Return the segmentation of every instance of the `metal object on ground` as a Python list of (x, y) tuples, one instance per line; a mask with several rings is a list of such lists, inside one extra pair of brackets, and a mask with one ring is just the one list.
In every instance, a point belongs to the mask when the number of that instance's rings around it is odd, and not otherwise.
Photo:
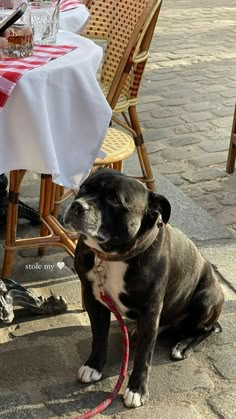
[(52, 295), (47, 298), (40, 296), (39, 297), (31, 291), (22, 286), (18, 283), (11, 279), (7, 278), (0, 278), (0, 322), (7, 323), (11, 323), (14, 318), (14, 306), (19, 306), (25, 308), (34, 313), (42, 315), (53, 315), (62, 313), (66, 312), (68, 306), (65, 300), (60, 295), (59, 297)]

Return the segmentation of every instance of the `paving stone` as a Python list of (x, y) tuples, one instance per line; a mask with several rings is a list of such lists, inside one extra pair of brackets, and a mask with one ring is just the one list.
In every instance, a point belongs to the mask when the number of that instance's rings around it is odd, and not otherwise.
[(208, 93), (204, 94), (199, 94), (192, 96), (191, 100), (194, 102), (217, 102), (217, 104), (220, 100), (220, 95), (216, 93)]
[(235, 97), (235, 93), (234, 89), (229, 89), (227, 90), (222, 90), (220, 93), (220, 95), (227, 98), (231, 97)]
[(184, 181), (180, 176), (176, 174), (171, 174), (173, 175), (166, 175), (167, 179), (173, 184), (176, 186), (179, 186), (183, 184), (184, 182)]
[(214, 144), (211, 140), (207, 141), (203, 141), (199, 146), (204, 150), (210, 153), (213, 153), (228, 150), (229, 146), (229, 142), (228, 139), (225, 139), (225, 141), (218, 142), (214, 142)]
[(220, 375), (226, 379), (236, 381), (236, 354), (235, 347), (230, 348), (232, 349), (226, 349), (228, 350), (221, 351), (220, 355), (217, 356), (215, 362), (214, 360), (214, 365), (216, 369), (220, 374)]
[(202, 251), (206, 258), (210, 260), (214, 264), (217, 266), (220, 271), (231, 285), (236, 292), (236, 278), (235, 274), (236, 270), (236, 257), (235, 259), (236, 251), (236, 245), (232, 244), (223, 244), (221, 245), (207, 246), (202, 248)]
[(201, 121), (197, 122), (197, 121), (193, 123), (186, 123), (185, 126), (187, 126), (189, 132), (201, 132), (201, 134), (204, 134), (204, 132), (209, 130), (212, 129), (212, 125), (210, 121)]
[(229, 206), (235, 206), (236, 204), (236, 193), (228, 192), (222, 192), (217, 195), (217, 199), (224, 205)]
[(223, 141), (228, 140), (229, 143), (230, 139), (230, 130), (228, 129), (222, 128), (218, 128), (210, 127), (212, 128), (208, 131), (206, 131), (202, 134), (205, 136), (210, 140), (214, 141)]
[(144, 408), (140, 408), (136, 410), (128, 410), (120, 415), (118, 417), (124, 419), (128, 418), (133, 419), (131, 418), (143, 419), (145, 415), (145, 419), (184, 419), (203, 419), (203, 417), (196, 409), (193, 405), (186, 403), (173, 403), (169, 402), (160, 402), (153, 406), (149, 406), (145, 407), (145, 413)]
[(181, 175), (183, 178), (191, 183), (195, 183), (205, 181), (207, 181), (218, 178), (223, 178), (227, 176), (227, 174), (222, 170), (218, 168), (205, 168), (200, 171), (189, 171)]
[(176, 107), (174, 106), (181, 105), (189, 103), (189, 97), (176, 97), (178, 98), (163, 99), (161, 103), (162, 104), (166, 107), (171, 106)]
[(172, 107), (169, 106), (164, 108), (162, 104), (157, 107), (156, 107), (154, 111), (151, 112), (151, 115), (155, 118), (170, 117), (178, 115), (181, 115), (185, 113), (182, 106), (178, 106)]
[(0, 387), (4, 389), (9, 388), (15, 388), (18, 386), (22, 385), (27, 381), (35, 382), (36, 381), (40, 382), (40, 381), (48, 379), (52, 376), (55, 378), (64, 377), (68, 372), (69, 367), (67, 355), (58, 345), (53, 345), (49, 343), (32, 346), (28, 343), (25, 347), (9, 350), (5, 352), (1, 352), (0, 357), (1, 372), (0, 379)]
[(152, 116), (150, 112), (146, 111), (141, 111), (143, 112), (139, 112), (139, 117), (140, 123), (144, 123), (142, 122), (150, 120), (152, 119)]
[(229, 389), (226, 391), (220, 392), (216, 394), (208, 400), (208, 403), (216, 414), (217, 414), (217, 416), (223, 419), (235, 419), (236, 405), (236, 389)]
[(188, 122), (192, 123), (196, 121), (201, 121), (208, 120), (212, 119), (212, 114), (208, 112), (198, 112), (196, 113), (189, 113), (185, 115), (186, 114), (181, 115), (181, 118), (186, 122)]
[(211, 123), (215, 125), (220, 128), (229, 127), (233, 126), (232, 125), (232, 117), (221, 117), (223, 118), (215, 119), (211, 119)]
[(169, 118), (157, 118), (148, 120), (143, 123), (145, 127), (150, 128), (163, 128), (167, 127), (180, 125), (182, 121), (181, 120), (180, 118), (176, 117), (171, 117)]
[(236, 223), (236, 207), (224, 207), (224, 209), (220, 211), (221, 212), (215, 214), (215, 217), (219, 222), (220, 223), (226, 226), (229, 226)]
[[(114, 388), (118, 377), (106, 378), (99, 382), (86, 385), (80, 383), (76, 381), (72, 382), (65, 382), (61, 384), (56, 384), (42, 388), (42, 391), (46, 396), (48, 400), (44, 403), (50, 411), (59, 416), (68, 415), (72, 418), (94, 408), (106, 399)], [(117, 400), (118, 409), (125, 410), (120, 396)], [(105, 411), (105, 415), (109, 414), (109, 409)], [(112, 405), (112, 411), (114, 408)]]
[(212, 381), (204, 368), (199, 367), (195, 362), (193, 358), (187, 358), (182, 362), (174, 363), (176, 362), (171, 362), (160, 365), (160, 363), (156, 361), (156, 355), (154, 354), (153, 364), (150, 381), (150, 396), (153, 400), (158, 394), (158, 397), (165, 397), (168, 395), (175, 393), (181, 393), (195, 391), (202, 389), (209, 390), (213, 390), (214, 386)]
[(160, 142), (145, 142), (148, 154), (156, 153), (160, 151), (161, 151), (167, 147), (162, 143)]
[(236, 313), (236, 300), (228, 300), (226, 301), (225, 302), (223, 308), (223, 313), (227, 314)]
[(202, 93), (211, 93), (223, 91), (227, 91), (227, 87), (223, 86), (218, 83), (216, 84), (211, 86), (207, 85), (209, 86), (200, 87), (196, 89), (195, 90), (201, 94)]
[(140, 96), (140, 104), (145, 103), (154, 103), (158, 101), (162, 100), (162, 98), (159, 94), (159, 96), (156, 94), (152, 95), (154, 94), (147, 94), (145, 91), (145, 96), (144, 94), (141, 98)]
[(158, 71), (157, 73), (149, 74), (148, 77), (150, 80), (164, 80), (175, 79), (176, 77), (175, 73), (171, 72), (167, 72), (161, 73)]
[(157, 165), (159, 173), (166, 174), (170, 174), (181, 173), (184, 171), (184, 167), (183, 163), (179, 162), (163, 162), (163, 163), (159, 160), (158, 160), (152, 159), (152, 163), (153, 165)]
[(214, 109), (213, 108), (212, 113), (218, 116), (223, 117), (227, 116), (232, 115), (232, 112), (230, 108), (228, 107), (221, 107), (219, 108)]
[(207, 192), (217, 192), (222, 190), (222, 185), (219, 183), (212, 181), (207, 182), (204, 186), (203, 184), (202, 188), (203, 190)]
[(198, 146), (190, 145), (188, 146), (184, 146), (180, 148), (176, 148), (176, 146), (174, 149), (170, 147), (167, 148), (161, 152), (161, 157), (166, 160), (171, 162), (176, 162), (180, 160), (182, 161), (190, 159), (192, 155), (196, 155), (198, 154), (198, 150), (196, 147)]
[(187, 98), (191, 97), (192, 93), (192, 90), (190, 89), (186, 89), (182, 88), (184, 89), (174, 89), (176, 90), (170, 89), (170, 91), (165, 91), (167, 92), (163, 93), (163, 96), (170, 99), (179, 98)]
[(210, 167), (218, 166), (220, 163), (224, 163), (226, 162), (226, 158), (225, 153), (216, 153), (218, 154), (207, 155), (189, 160), (189, 163), (199, 168), (207, 167), (211, 166)]
[(193, 144), (200, 143), (202, 138), (200, 135), (196, 135), (184, 134), (186, 135), (179, 136), (172, 139), (168, 140), (168, 144), (174, 147), (180, 147)]
[(37, 416), (38, 410), (34, 409), (31, 397), (29, 394), (21, 394), (10, 392), (3, 392), (0, 396), (0, 403), (1, 409), (0, 414), (0, 418), (9, 419), (36, 419), (39, 417)]
[[(213, 340), (216, 345), (221, 345), (236, 344), (236, 313), (232, 313), (225, 315), (221, 315), (220, 319), (220, 323), (223, 329), (222, 333), (216, 334), (213, 335)], [(234, 302), (236, 302), (236, 296), (235, 294), (235, 298)], [(235, 360), (232, 360), (232, 364), (233, 362)]]
[(183, 106), (184, 110), (189, 113), (190, 112), (201, 112), (209, 109), (213, 109), (217, 106), (215, 103), (207, 102), (200, 102), (198, 103), (188, 103), (188, 104)]

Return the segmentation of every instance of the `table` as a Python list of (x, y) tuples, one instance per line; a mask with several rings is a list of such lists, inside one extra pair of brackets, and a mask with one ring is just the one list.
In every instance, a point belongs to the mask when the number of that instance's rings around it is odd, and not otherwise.
[[(60, 11), (59, 24), (61, 30), (68, 31), (77, 34), (81, 33), (89, 18), (89, 12), (85, 5), (80, 4), (79, 7), (61, 12)], [(5, 174), (0, 172), (0, 222), (5, 221), (7, 210), (7, 191), (6, 189), (8, 182), (7, 178)], [(37, 214), (33, 213), (30, 207), (29, 207), (21, 201), (19, 203), (19, 218), (25, 218), (37, 223)], [(9, 10), (9, 15), (13, 11)]]
[(103, 142), (111, 117), (111, 110), (101, 90), (96, 78), (96, 72), (101, 61), (103, 52), (101, 48), (90, 40), (74, 34), (60, 31), (58, 37), (58, 44), (76, 45), (78, 48), (65, 55), (42, 66), (25, 73), (16, 86), (0, 115), (1, 134), (0, 139), (0, 173), (7, 172), (14, 169), (24, 169), (42, 173), (52, 174), (54, 181), (67, 187), (76, 188), (87, 176)]
[[(33, 247), (42, 248), (48, 245), (64, 247), (72, 257), (76, 246), (75, 241), (77, 234), (66, 231), (51, 214), (52, 177), (58, 184), (73, 188), (77, 188), (88, 174), (99, 151), (109, 125), (112, 112), (102, 92), (96, 79), (96, 72), (102, 58), (103, 50), (90, 40), (81, 37), (67, 32), (60, 31), (58, 38), (58, 44), (76, 45), (78, 48), (61, 57), (42, 66), (26, 72), (19, 81), (0, 114), (0, 173), (10, 171), (10, 179), (8, 213), (8, 218), (6, 231), (5, 252), (2, 274), (5, 278), (10, 276), (15, 250), (22, 248)], [(20, 186), (27, 169), (42, 174), (40, 196), (41, 236), (24, 239), (16, 239), (17, 219)], [(7, 282), (2, 283), (0, 277), (0, 308), (2, 308), (0, 319), (6, 322), (11, 322), (13, 317), (13, 304), (11, 296), (15, 296), (16, 302), (41, 313), (51, 313), (60, 312), (66, 310), (66, 304), (62, 298), (48, 299), (44, 301), (19, 285)]]
[(88, 21), (90, 15), (88, 10), (85, 6), (81, 4), (79, 7), (72, 9), (60, 12), (59, 17), (59, 28), (62, 30), (70, 32), (77, 34), (80, 34)]

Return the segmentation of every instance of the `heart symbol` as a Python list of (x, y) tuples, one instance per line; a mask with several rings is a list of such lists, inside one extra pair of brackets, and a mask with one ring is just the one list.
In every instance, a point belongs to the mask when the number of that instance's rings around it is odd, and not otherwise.
[(65, 264), (64, 262), (57, 262), (57, 267), (61, 270), (64, 268)]

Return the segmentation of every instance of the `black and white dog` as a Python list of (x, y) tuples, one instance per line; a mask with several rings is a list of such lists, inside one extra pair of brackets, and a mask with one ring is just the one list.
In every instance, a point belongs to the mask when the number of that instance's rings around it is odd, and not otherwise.
[(217, 320), (221, 312), (224, 298), (219, 282), (220, 275), (212, 265), (205, 260), (191, 240), (176, 228), (167, 224), (171, 211), (170, 202), (163, 196), (149, 191), (141, 182), (110, 169), (99, 169), (84, 182), (70, 207), (66, 211), (64, 221), (81, 234), (75, 254), (75, 268), (84, 287), (85, 304), (91, 323), (93, 337), (91, 354), (86, 362), (79, 370), (79, 380), (86, 383), (100, 380), (106, 360), (108, 335), (110, 322), (110, 312), (100, 299), (100, 286), (110, 296), (121, 314), (137, 321), (137, 346), (133, 367), (124, 396), (124, 402), (127, 407), (137, 407), (143, 405), (148, 399), (148, 383), (153, 351), (158, 332), (163, 328), (172, 327), (179, 333), (180, 340), (171, 351), (172, 359), (184, 359), (197, 344), (203, 340), (213, 331), (219, 331), (220, 327)]

